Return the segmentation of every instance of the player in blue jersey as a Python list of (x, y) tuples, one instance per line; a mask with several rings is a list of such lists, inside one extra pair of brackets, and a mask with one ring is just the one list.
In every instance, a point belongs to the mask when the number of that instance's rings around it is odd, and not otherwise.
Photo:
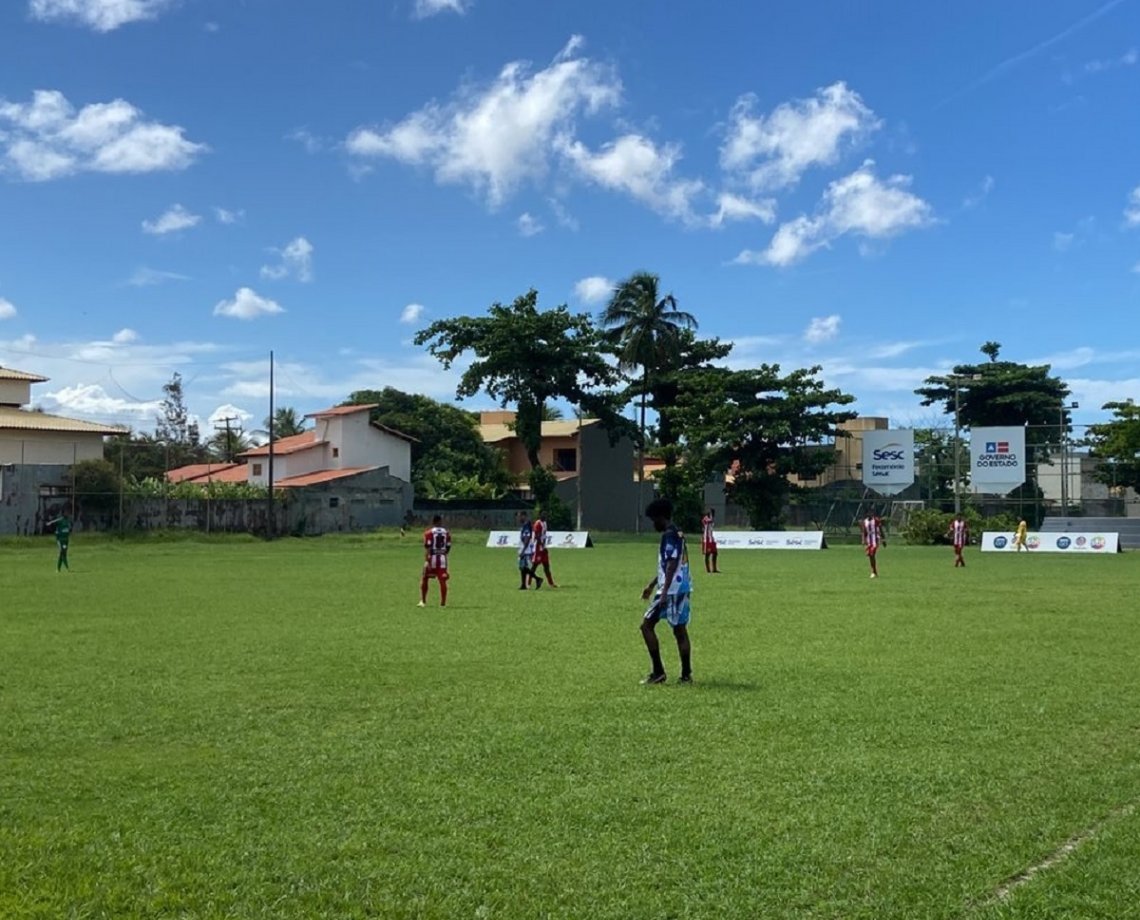
[(664, 619), (672, 629), (677, 643), (681, 666), (680, 683), (691, 683), (691, 647), (687, 628), (690, 617), (691, 582), (688, 557), (684, 537), (672, 520), (672, 502), (662, 498), (650, 502), (645, 515), (652, 520), (655, 530), (661, 534), (658, 556), (657, 575), (642, 592), (642, 600), (653, 598), (642, 619), (641, 630), (651, 661), (652, 671), (641, 681), (646, 684), (661, 684), (666, 682), (666, 673), (662, 662), (655, 628), (658, 621)]
[(530, 581), (534, 581), (537, 590), (542, 587), (543, 579), (536, 575), (535, 564), (535, 555), (536, 547), (534, 537), (534, 527), (526, 511), (518, 513), (518, 521), (520, 526), (518, 558), (518, 566), (520, 574), (520, 585), (519, 590), (527, 590)]

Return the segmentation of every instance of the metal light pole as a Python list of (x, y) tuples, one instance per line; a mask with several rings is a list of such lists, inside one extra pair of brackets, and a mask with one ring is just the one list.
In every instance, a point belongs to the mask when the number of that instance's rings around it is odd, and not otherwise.
[(963, 383), (968, 383), (980, 379), (981, 375), (947, 375), (928, 378), (930, 382), (952, 387), (954, 396), (954, 423), (955, 427), (954, 442), (954, 473), (953, 494), (955, 515), (961, 511), (961, 500), (960, 487), (961, 481), (960, 388)]
[(1062, 403), (1059, 408), (1060, 471), (1061, 475), (1061, 508), (1062, 516), (1067, 517), (1069, 508), (1069, 499), (1068, 444), (1067, 427), (1065, 423), (1065, 414), (1067, 410), (1079, 408), (1079, 403), (1073, 402), (1069, 404)]

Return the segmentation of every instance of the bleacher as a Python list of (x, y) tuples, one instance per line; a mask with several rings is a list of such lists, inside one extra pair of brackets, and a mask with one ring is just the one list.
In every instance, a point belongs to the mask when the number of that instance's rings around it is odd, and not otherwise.
[(1126, 549), (1140, 549), (1140, 518), (1108, 517), (1073, 517), (1047, 516), (1038, 530), (1049, 533), (1082, 532), (1115, 532), (1119, 534), (1120, 546)]

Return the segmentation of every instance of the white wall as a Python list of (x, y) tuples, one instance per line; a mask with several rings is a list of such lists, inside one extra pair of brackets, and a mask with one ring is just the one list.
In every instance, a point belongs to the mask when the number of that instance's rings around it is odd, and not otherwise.
[(369, 422), (369, 412), (364, 411), (356, 413), (317, 420), (317, 437), (329, 441), (329, 449), (326, 456), (327, 468), (334, 469), (369, 467), (388, 467), (391, 476), (407, 482), (411, 482), (411, 446), (408, 442), (373, 427)]
[(46, 432), (8, 429), (0, 431), (0, 463), (58, 465), (67, 465), (84, 460), (99, 459), (103, 457), (103, 435), (71, 432)]
[[(329, 453), (327, 445), (320, 444), (305, 450), (287, 454), (274, 454), (274, 466), (273, 473), (275, 482), (291, 477), (305, 474), (328, 468), (326, 460)], [(261, 455), (247, 459), (249, 483), (264, 486), (268, 484), (268, 455)], [(255, 467), (260, 467), (260, 473), (255, 473)]]
[(23, 406), (30, 403), (30, 381), (0, 380), (0, 405)]

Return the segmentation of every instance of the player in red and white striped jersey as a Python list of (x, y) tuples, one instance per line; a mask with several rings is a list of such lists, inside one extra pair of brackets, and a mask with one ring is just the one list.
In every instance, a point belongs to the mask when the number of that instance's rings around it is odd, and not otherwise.
[(873, 512), (861, 521), (862, 540), (871, 568), (871, 578), (878, 578), (876, 553), (881, 545), (885, 545), (881, 520)]
[(957, 513), (951, 523), (948, 532), (952, 540), (955, 556), (954, 567), (965, 567), (965, 562), (963, 556), (963, 549), (968, 544), (969, 534), (969, 527), (962, 514)]
[(431, 527), (424, 531), (423, 540), (425, 557), (420, 586), (421, 599), (418, 606), (425, 607), (427, 598), (429, 579), (435, 578), (439, 585), (442, 608), (446, 606), (447, 600), (449, 573), (448, 568), (448, 558), (451, 547), (451, 536), (448, 530), (442, 526), (442, 519), (440, 515), (434, 515)]
[[(553, 578), (550, 566), (548, 543), (549, 539), (549, 528), (546, 511), (540, 511), (533, 525), (532, 538), (534, 548), (532, 570), (536, 571), (541, 565), (546, 576), (546, 583), (552, 588), (558, 587)], [(538, 579), (540, 585), (542, 580)]]

